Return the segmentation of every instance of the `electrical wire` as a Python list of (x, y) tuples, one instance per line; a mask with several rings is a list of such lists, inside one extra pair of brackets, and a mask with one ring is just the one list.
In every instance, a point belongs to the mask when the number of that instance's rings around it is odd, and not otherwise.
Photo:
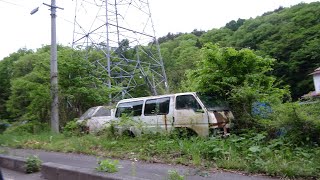
[(11, 2), (3, 0), (0, 0), (0, 2), (6, 3), (12, 5), (22, 7), (26, 7), (20, 4), (18, 4)]

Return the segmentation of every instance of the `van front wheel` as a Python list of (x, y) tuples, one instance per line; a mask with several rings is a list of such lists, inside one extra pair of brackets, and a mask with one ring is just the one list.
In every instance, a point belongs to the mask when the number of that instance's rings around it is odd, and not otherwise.
[(122, 134), (122, 136), (131, 137), (133, 137), (131, 138), (135, 137), (135, 135), (132, 131), (128, 130), (124, 131)]

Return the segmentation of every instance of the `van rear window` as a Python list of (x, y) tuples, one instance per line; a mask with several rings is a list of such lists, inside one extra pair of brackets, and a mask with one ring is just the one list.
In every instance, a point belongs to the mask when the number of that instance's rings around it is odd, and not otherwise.
[(144, 115), (148, 116), (155, 115), (165, 115), (169, 113), (169, 110), (170, 98), (168, 97), (164, 98), (163, 98), (147, 100), (145, 106)]
[(117, 108), (115, 117), (120, 117), (124, 114), (131, 116), (141, 116), (142, 112), (143, 101), (133, 101), (135, 102), (130, 102), (120, 103)]

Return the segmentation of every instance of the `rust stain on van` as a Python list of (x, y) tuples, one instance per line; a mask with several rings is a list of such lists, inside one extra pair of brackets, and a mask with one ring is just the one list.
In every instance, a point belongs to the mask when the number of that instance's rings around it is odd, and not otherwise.
[(164, 115), (164, 117), (165, 129), (167, 132), (167, 115)]
[(224, 111), (220, 111), (218, 112), (214, 112), (214, 114), (217, 120), (217, 124), (215, 125), (218, 125), (219, 128), (223, 128), (227, 123), (229, 123), (231, 116), (230, 118), (230, 114)]

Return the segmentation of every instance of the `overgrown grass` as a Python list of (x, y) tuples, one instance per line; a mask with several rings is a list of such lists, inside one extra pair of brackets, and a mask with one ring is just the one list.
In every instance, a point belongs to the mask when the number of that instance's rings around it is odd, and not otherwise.
[(54, 135), (47, 132), (43, 132), (39, 134), (24, 134), (20, 135), (6, 134), (0, 135), (0, 145), (18, 148), (22, 148), (41, 149), (53, 151), (81, 153), (125, 159), (136, 159), (151, 162), (173, 163), (180, 164), (197, 166), (201, 168), (209, 168), (216, 167), (220, 168), (245, 171), (251, 173), (264, 173), (268, 175), (294, 178), (292, 177), (320, 177), (320, 148), (315, 146), (309, 147), (300, 147), (289, 144), (281, 139), (268, 140), (265, 134), (247, 134), (239, 136), (233, 135), (227, 139), (217, 138), (208, 139), (196, 137), (180, 139), (176, 137), (161, 135), (143, 135), (139, 137), (132, 138), (128, 137), (113, 137), (109, 135), (102, 135), (98, 136), (90, 135), (85, 135), (78, 137), (74, 136)]
[(53, 151), (80, 153), (90, 154), (101, 157), (110, 157), (122, 159), (141, 160), (149, 162), (157, 162), (188, 165), (195, 166), (199, 168), (211, 168), (215, 167), (219, 168), (244, 171), (250, 173), (264, 173), (268, 175), (295, 178), (320, 178), (320, 172), (319, 121), (319, 104), (314, 103), (310, 104), (300, 105), (296, 103), (288, 103), (273, 109), (273, 113), (265, 119), (258, 119), (260, 130), (256, 127), (252, 127), (253, 131), (248, 131), (248, 127), (242, 135), (232, 135), (227, 138), (207, 138), (195, 137), (183, 138), (178, 134), (156, 134), (142, 135), (134, 138), (117, 133), (115, 127), (130, 124), (130, 127), (140, 128), (140, 124), (127, 117), (123, 118), (116, 124), (112, 124), (106, 129), (101, 131), (95, 135), (83, 133), (81, 126), (73, 121), (68, 123), (64, 129), (63, 133), (58, 135), (49, 133), (41, 124), (32, 122), (10, 127), (0, 136), (0, 146), (7, 146), (17, 148), (22, 148), (41, 149)]

